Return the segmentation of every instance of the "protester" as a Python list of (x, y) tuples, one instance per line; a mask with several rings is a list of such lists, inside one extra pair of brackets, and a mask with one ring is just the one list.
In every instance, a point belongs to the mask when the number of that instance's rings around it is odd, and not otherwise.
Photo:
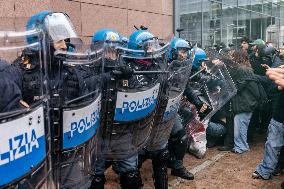
[(271, 179), (273, 171), (274, 171), (277, 165), (278, 159), (278, 155), (281, 148), (284, 144), (284, 93), (283, 89), (284, 85), (284, 71), (283, 67), (274, 68), (268, 69), (266, 73), (268, 77), (278, 85), (278, 89), (282, 91), (278, 97), (277, 104), (274, 108), (272, 118), (269, 125), (268, 131), (268, 135), (267, 140), (265, 144), (265, 149), (263, 161), (256, 167), (256, 171), (252, 175), (253, 178), (266, 180)]

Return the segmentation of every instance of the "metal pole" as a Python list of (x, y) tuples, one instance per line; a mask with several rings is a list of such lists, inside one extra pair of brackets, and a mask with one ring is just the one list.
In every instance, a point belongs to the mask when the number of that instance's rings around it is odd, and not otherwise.
[(201, 47), (203, 47), (203, 27), (204, 23), (203, 16), (203, 0), (201, 0)]
[(184, 29), (179, 28), (175, 30), (178, 32), (179, 39), (180, 38), (180, 34), (183, 30), (184, 32)]
[(173, 27), (172, 25), (173, 29), (173, 33), (174, 32), (176, 27), (176, 22), (175, 24), (176, 20), (176, 17), (178, 17), (180, 16), (175, 14), (178, 12), (174, 9), (176, 9), (176, 5), (175, 4), (177, 0), (173, 0), (172, 3), (173, 1)]
[(229, 35), (228, 34), (229, 34), (228, 29), (229, 28), (228, 25), (229, 27), (228, 23), (226, 28), (227, 30), (226, 34), (227, 32), (227, 37), (225, 38), (227, 38), (227, 42), (226, 46), (228, 47), (229, 40), (228, 39)]

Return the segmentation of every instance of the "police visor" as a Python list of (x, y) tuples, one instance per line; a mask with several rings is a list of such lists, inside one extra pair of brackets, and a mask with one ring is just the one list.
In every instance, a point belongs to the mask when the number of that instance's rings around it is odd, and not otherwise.
[(74, 39), (80, 41), (72, 23), (67, 15), (63, 13), (54, 13), (47, 15), (44, 21), (45, 26), (50, 37), (53, 42), (57, 42), (61, 40), (70, 39)]

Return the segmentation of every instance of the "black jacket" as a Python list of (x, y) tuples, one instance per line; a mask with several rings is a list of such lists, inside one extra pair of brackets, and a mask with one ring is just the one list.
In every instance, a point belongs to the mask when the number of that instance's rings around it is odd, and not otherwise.
[(231, 101), (232, 103), (232, 110), (234, 114), (236, 114), (248, 112), (253, 112), (255, 108), (257, 108), (260, 104), (261, 103), (267, 100), (267, 97), (265, 92), (261, 84), (252, 72), (252, 71), (244, 67), (240, 67), (233, 69), (229, 69), (230, 75), (231, 73), (232, 78), (236, 85), (237, 90), (237, 94), (233, 97)]
[[(277, 88), (277, 85), (272, 81), (265, 75), (255, 75), (261, 83), (267, 94), (269, 100), (274, 101), (276, 100), (279, 94), (279, 92)], [(272, 65), (270, 66), (273, 68), (275, 68), (279, 66), (284, 64), (283, 60), (282, 60), (278, 57), (280, 56), (274, 55), (272, 59), (273, 61)]]
[(274, 119), (279, 122), (282, 123), (284, 123), (284, 91), (280, 91), (280, 95), (279, 93), (278, 97), (276, 101), (276, 105), (273, 108), (273, 116), (272, 114), (273, 119)]
[(194, 88), (191, 87), (189, 81), (186, 86), (186, 88), (183, 95), (187, 97), (188, 101), (195, 105), (196, 106), (198, 110), (202, 107), (203, 103), (199, 98), (197, 93), (199, 92), (192, 89)]
[(21, 108), (20, 101), (22, 98), (21, 90), (15, 80), (16, 76), (12, 66), (0, 60), (0, 81), (1, 79), (0, 86), (0, 113), (2, 113), (12, 111)]

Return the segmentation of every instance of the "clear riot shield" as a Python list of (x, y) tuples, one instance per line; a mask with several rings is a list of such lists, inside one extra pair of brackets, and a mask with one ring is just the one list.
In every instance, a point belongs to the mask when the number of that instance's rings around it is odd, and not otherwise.
[[(207, 104), (207, 109), (204, 113), (199, 113), (199, 119), (201, 122), (206, 124), (213, 115), (221, 108), (236, 94), (237, 90), (233, 81), (224, 63), (219, 61), (215, 64), (212, 63), (212, 61), (206, 61), (205, 64), (206, 69), (201, 73), (197, 73), (200, 75), (195, 77), (194, 81), (191, 82), (190, 85), (196, 92), (197, 95), (203, 103)], [(200, 128), (191, 125), (193, 124), (189, 124), (186, 126), (189, 133), (193, 133)]]
[[(55, 144), (54, 161), (55, 177), (60, 188), (89, 188), (91, 180), (91, 170), (96, 150), (96, 145), (95, 141), (97, 130), (100, 125), (101, 95), (101, 73), (102, 55), (103, 47), (78, 44), (67, 44), (68, 51), (56, 50), (54, 53), (54, 61), (50, 63), (53, 70), (54, 77), (51, 77), (53, 82), (52, 99), (53, 117), (54, 139)], [(72, 46), (71, 51), (68, 47)]]
[[(53, 187), (51, 171), (50, 142), (50, 130), (48, 110), (49, 110), (47, 80), (45, 76), (46, 71), (45, 62), (45, 38), (41, 30), (31, 30), (22, 32), (10, 31), (0, 31), (0, 76), (1, 80), (0, 89), (0, 188), (23, 188), (27, 189), (40, 188), (49, 188)], [(33, 38), (33, 42), (27, 42), (29, 38)]]
[(161, 75), (165, 72), (166, 63), (164, 61), (164, 57), (168, 44), (152, 51), (134, 50), (116, 47), (106, 47), (105, 54), (104, 69), (107, 75), (104, 88), (105, 92), (104, 102), (103, 100), (104, 114), (100, 135), (98, 150), (99, 150), (98, 154), (104, 156), (101, 158), (116, 160), (124, 159), (134, 155), (140, 148), (144, 147), (150, 135), (158, 100), (158, 96), (162, 79)]
[(164, 148), (167, 143), (169, 137), (174, 123), (177, 112), (178, 112), (182, 96), (186, 86), (188, 79), (190, 75), (191, 69), (192, 64), (190, 59), (182, 61), (175, 60), (170, 63), (167, 68), (168, 72), (164, 79), (162, 84), (161, 91), (157, 113), (155, 117), (154, 125), (152, 130), (150, 139), (147, 145), (147, 150), (151, 151), (155, 151)]

